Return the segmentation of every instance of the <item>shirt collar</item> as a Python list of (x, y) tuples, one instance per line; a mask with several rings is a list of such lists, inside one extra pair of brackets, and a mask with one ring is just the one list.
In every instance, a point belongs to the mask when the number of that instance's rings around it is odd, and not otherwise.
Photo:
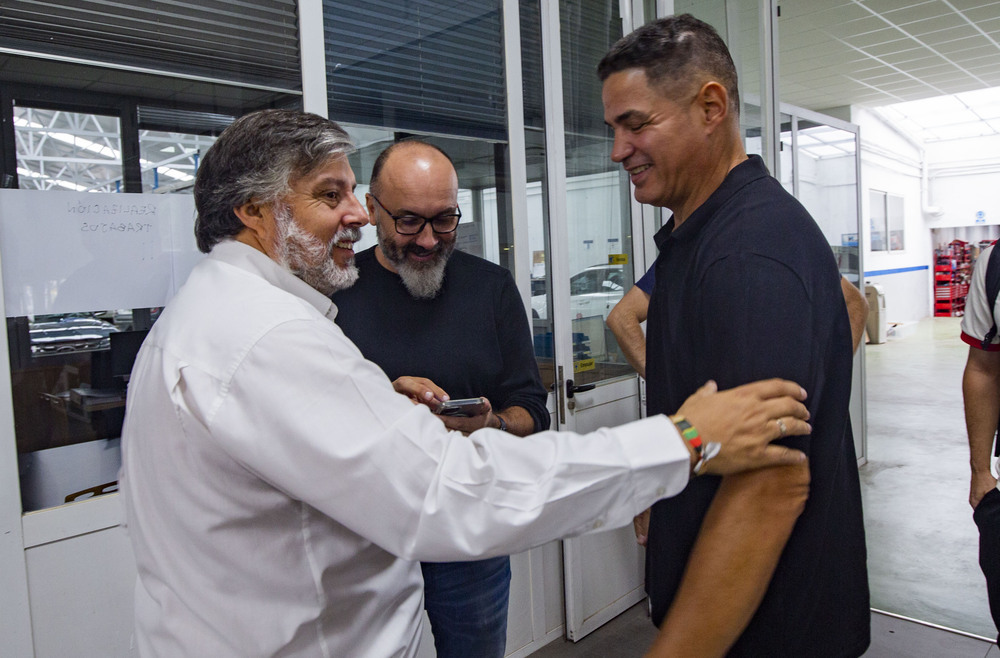
[(291, 294), (304, 300), (316, 308), (319, 313), (333, 320), (337, 312), (337, 308), (330, 299), (282, 267), (267, 255), (253, 247), (235, 240), (224, 240), (213, 247), (208, 257), (259, 276), (271, 284)]
[(703, 227), (730, 198), (740, 189), (750, 182), (770, 175), (760, 156), (753, 154), (731, 170), (720, 185), (701, 206), (696, 209), (681, 226), (674, 230), (674, 216), (654, 235), (654, 240), (658, 248), (662, 250), (668, 240), (688, 241), (695, 238)]

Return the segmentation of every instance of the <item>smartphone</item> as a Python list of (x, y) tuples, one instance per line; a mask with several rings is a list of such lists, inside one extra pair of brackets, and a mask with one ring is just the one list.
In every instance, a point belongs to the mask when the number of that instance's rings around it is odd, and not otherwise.
[(442, 403), (435, 412), (441, 415), (463, 417), (469, 417), (479, 415), (485, 412), (487, 408), (487, 403), (485, 398), (481, 397), (475, 398), (449, 400)]

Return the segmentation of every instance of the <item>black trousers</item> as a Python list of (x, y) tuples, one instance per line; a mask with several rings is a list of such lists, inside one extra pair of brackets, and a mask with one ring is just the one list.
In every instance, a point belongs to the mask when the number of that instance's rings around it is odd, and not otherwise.
[[(1000, 490), (994, 488), (984, 496), (974, 511), (973, 518), (980, 531), (979, 562), (986, 579), (990, 610), (996, 626), (1000, 630)], [(998, 635), (998, 644), (1000, 644), (1000, 635)]]

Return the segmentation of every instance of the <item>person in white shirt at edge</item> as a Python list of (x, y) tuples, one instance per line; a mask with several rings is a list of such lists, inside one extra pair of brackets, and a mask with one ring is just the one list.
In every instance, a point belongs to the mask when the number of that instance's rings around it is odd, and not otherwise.
[(197, 246), (207, 253), (152, 328), (136, 360), (128, 389), (121, 481), (127, 526), (138, 568), (135, 596), (136, 642), (142, 656), (413, 656), (420, 641), (422, 600), (419, 560), (464, 560), (516, 553), (558, 538), (624, 525), (656, 500), (680, 492), (692, 472), (720, 474), (805, 460), (804, 454), (768, 443), (781, 435), (811, 432), (800, 386), (775, 379), (717, 393), (712, 382), (686, 401), (673, 420), (658, 416), (584, 435), (546, 431), (523, 439), (491, 428), (465, 435), (449, 431), (428, 408), (399, 393), (378, 367), (366, 360), (332, 320), (338, 311), (327, 296), (355, 281), (352, 247), (368, 217), (354, 194), (355, 179), (346, 157), (355, 147), (338, 124), (315, 115), (285, 110), (266, 110), (242, 117), (226, 129), (202, 159), (195, 186)]

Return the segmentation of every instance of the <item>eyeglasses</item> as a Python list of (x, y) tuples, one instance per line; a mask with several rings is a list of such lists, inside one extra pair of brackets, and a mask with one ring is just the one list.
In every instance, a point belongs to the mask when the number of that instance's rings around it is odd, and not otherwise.
[(445, 212), (430, 219), (416, 214), (396, 215), (392, 214), (370, 191), (369, 194), (383, 210), (394, 220), (396, 232), (402, 235), (415, 235), (421, 233), (426, 225), (430, 223), (434, 234), (447, 234), (456, 231), (462, 215), (459, 209), (454, 212)]

